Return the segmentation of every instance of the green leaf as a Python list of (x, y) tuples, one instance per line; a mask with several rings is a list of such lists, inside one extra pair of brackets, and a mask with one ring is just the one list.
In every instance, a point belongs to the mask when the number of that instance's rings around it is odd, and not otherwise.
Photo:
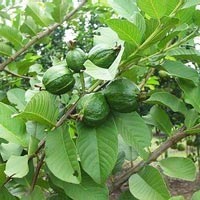
[(2, 187), (1, 190), (0, 195), (0, 199), (5, 200), (17, 200), (17, 198), (15, 197), (9, 192), (8, 191), (5, 187)]
[(195, 6), (199, 4), (199, 0), (186, 0), (185, 3), (186, 4), (182, 7), (185, 8), (186, 8)]
[(50, 15), (46, 10), (45, 12), (44, 6), (40, 6), (42, 5), (37, 2), (31, 1), (29, 1), (25, 10), (26, 14), (26, 15), (30, 16), (34, 19), (35, 23), (43, 27), (45, 27), (52, 23), (52, 19)]
[(167, 2), (167, 9), (165, 15), (168, 16), (175, 10), (182, 0), (171, 0)]
[(164, 105), (168, 107), (173, 111), (175, 112), (179, 112), (185, 115), (187, 114), (187, 109), (183, 101), (175, 96), (176, 95), (173, 95), (167, 92), (155, 92), (157, 93), (153, 93), (150, 98), (145, 101), (148, 103), (159, 104)]
[(45, 200), (46, 198), (42, 191), (41, 186), (40, 188), (37, 184), (34, 188), (34, 190), (30, 193), (29, 194), (22, 197), (21, 200)]
[(114, 32), (111, 28), (107, 27), (100, 27), (95, 31), (99, 34), (98, 35), (94, 35), (94, 40), (93, 38), (94, 46), (100, 44), (104, 43), (105, 44), (109, 47), (107, 48), (112, 48), (117, 45), (116, 44), (116, 43), (119, 44), (123, 45), (123, 41), (120, 40), (116, 32)]
[(5, 168), (5, 164), (2, 164), (1, 162), (0, 167), (0, 185), (1, 187), (4, 182), (5, 182), (6, 178), (6, 174), (4, 172)]
[(7, 56), (11, 56), (12, 54), (12, 47), (8, 45), (3, 42), (0, 42), (0, 55)]
[(139, 200), (137, 199), (131, 194), (129, 190), (128, 190), (122, 193), (121, 194), (119, 198), (119, 200)]
[(16, 110), (12, 107), (7, 105), (0, 102), (0, 138), (2, 138), (10, 142), (11, 142), (22, 145), (24, 147), (28, 146), (27, 145), (26, 134), (26, 129), (24, 121), (20, 119), (10, 117), (14, 114), (16, 114)]
[(153, 18), (159, 19), (164, 16), (167, 10), (167, 5), (168, 1), (166, 0), (161, 0), (163, 1), (157, 0), (137, 0), (137, 3), (140, 9), (146, 13), (148, 15)]
[(168, 61), (170, 60), (166, 61), (163, 65), (163, 68), (170, 74), (173, 76), (186, 79), (186, 80), (190, 80), (194, 82), (194, 84), (197, 84), (199, 81), (199, 77), (198, 72), (194, 69), (192, 69), (192, 68), (185, 65), (181, 62), (177, 61)]
[(12, 155), (9, 159), (6, 164), (5, 173), (8, 176), (12, 176), (14, 178), (21, 178), (27, 175), (29, 171), (28, 162), (28, 155), (22, 156), (16, 156)]
[(112, 173), (113, 175), (121, 171), (125, 160), (125, 155), (124, 151), (122, 151), (118, 153), (117, 160), (115, 165), (112, 171)]
[(181, 47), (179, 48), (173, 49), (168, 51), (167, 54), (168, 56), (172, 56), (176, 58), (177, 60), (181, 60), (183, 61), (187, 60), (198, 63), (199, 65), (200, 63), (200, 52), (196, 50), (192, 49), (186, 49)]
[(139, 12), (136, 2), (131, 0), (122, 0), (124, 1), (118, 0), (108, 0), (108, 2), (112, 8), (116, 11), (118, 15), (125, 18), (130, 21), (132, 21), (132, 19), (133, 15), (137, 12), (137, 13)]
[(49, 93), (45, 91), (43, 91), (34, 95), (28, 103), (25, 108), (24, 111), (17, 115), (15, 116), (20, 117), (21, 117), (27, 120), (31, 120), (50, 126), (55, 126), (58, 116), (58, 104), (56, 100), (56, 96)]
[(139, 13), (135, 13), (132, 18), (131, 22), (134, 24), (135, 24), (142, 36), (144, 35), (146, 28), (145, 20), (143, 16)]
[(172, 197), (168, 200), (184, 200), (186, 199), (182, 196), (175, 196), (173, 197)]
[(193, 109), (189, 109), (191, 110), (188, 110), (187, 115), (186, 113), (184, 124), (185, 124), (187, 128), (192, 128), (195, 124), (199, 118), (198, 112)]
[(81, 160), (81, 164), (85, 172), (87, 172), (92, 178), (95, 182), (100, 184), (105, 183), (113, 168), (117, 159), (118, 147), (117, 130), (113, 119), (111, 118), (104, 123), (100, 126), (96, 127), (90, 127), (86, 126), (82, 123), (79, 123), (77, 129), (79, 136), (77, 140), (77, 146), (79, 154)]
[(144, 149), (145, 147), (149, 147), (151, 143), (151, 133), (149, 129), (142, 118), (135, 112), (131, 112), (133, 113), (114, 113), (115, 121), (118, 131), (121, 135), (123, 139), (126, 143), (134, 148), (138, 153), (141, 157), (146, 159), (148, 156)]
[(21, 111), (23, 110), (26, 104), (25, 97), (25, 90), (18, 88), (12, 88), (14, 89), (10, 89), (7, 93), (7, 97), (10, 103), (14, 104), (15, 105), (17, 106), (15, 107)]
[(199, 200), (200, 198), (200, 191), (198, 191), (194, 193), (191, 199), (192, 200)]
[(178, 157), (171, 157), (164, 159), (160, 161), (159, 160), (159, 164), (163, 171), (163, 173), (167, 175), (168, 176), (178, 178), (189, 181), (194, 181), (196, 176), (196, 169), (195, 165), (192, 160), (188, 158)]
[(67, 0), (53, 0), (53, 2), (54, 6), (55, 6), (53, 10), (52, 15), (55, 21), (61, 23), (63, 21), (64, 17), (66, 14), (70, 5), (69, 6), (69, 1)]
[(109, 19), (111, 20), (107, 20), (106, 22), (108, 25), (110, 27), (117, 33), (120, 39), (132, 44), (137, 47), (138, 47), (140, 43), (142, 38), (142, 34), (141, 33), (136, 25), (126, 20), (116, 19)]
[(58, 128), (51, 132), (49, 132), (46, 141), (46, 163), (51, 172), (57, 177), (61, 180), (68, 182), (77, 184), (80, 183), (81, 179), (81, 174), (79, 164), (77, 159), (77, 155), (76, 148), (71, 138), (70, 139), (69, 131), (67, 126), (63, 126)]
[(195, 24), (195, 25), (200, 26), (200, 10), (195, 10), (194, 14), (193, 15), (193, 20)]
[[(161, 30), (155, 34), (156, 31), (155, 30), (159, 27), (160, 23), (159, 24), (157, 20), (151, 18), (150, 20), (146, 20), (146, 27), (145, 38), (146, 40), (149, 36), (151, 39), (143, 48), (143, 49), (147, 47), (151, 47), (151, 45), (153, 45), (157, 42), (159, 42), (165, 38), (167, 35), (168, 37), (169, 31), (170, 31), (176, 27), (176, 24), (180, 21), (176, 18), (166, 17), (164, 17), (160, 20), (163, 25)], [(153, 34), (153, 38), (152, 36)]]
[(34, 36), (39, 32), (39, 29), (37, 25), (33, 19), (32, 17), (28, 16), (27, 17), (22, 25), (21, 24), (20, 31), (24, 33), (28, 33), (29, 35)]
[(169, 117), (165, 111), (156, 105), (151, 108), (150, 113), (154, 122), (154, 125), (158, 127), (160, 130), (169, 135), (171, 135), (171, 133), (173, 126), (169, 118)]
[(1, 143), (0, 146), (0, 152), (3, 160), (6, 161), (10, 158), (11, 154), (12, 155), (20, 156), (23, 150), (23, 149), (19, 144), (11, 143)]
[(184, 24), (185, 23), (189, 25), (193, 23), (193, 16), (195, 12), (195, 6), (191, 7), (190, 7), (183, 9), (181, 9), (176, 15), (176, 16), (179, 20), (180, 25), (181, 24)]
[(197, 112), (200, 112), (200, 84), (197, 85), (199, 86), (196, 86), (192, 84), (186, 80), (182, 79), (178, 79), (178, 83), (180, 88), (183, 90), (184, 94), (184, 98), (186, 102), (187, 103), (191, 104)]
[(12, 43), (15, 47), (17, 49), (23, 47), (22, 38), (22, 37), (19, 31), (13, 27), (12, 27), (5, 25), (0, 25), (0, 36), (1, 36), (8, 40), (8, 42)]
[(82, 200), (87, 200), (85, 199), (92, 200), (107, 200), (109, 197), (108, 190), (105, 186), (99, 185), (92, 180), (89, 176), (84, 173), (82, 173), (82, 180), (80, 184), (72, 184), (65, 182), (62, 181), (56, 178), (55, 176), (51, 175), (50, 174), (50, 178), (53, 183), (54, 184), (60, 188), (62, 188), (66, 194), (68, 196), (73, 199)]
[(38, 145), (40, 141), (35, 137), (31, 135), (29, 140), (28, 153), (29, 157), (30, 155), (34, 155), (38, 148)]
[(122, 47), (117, 57), (110, 67), (107, 69), (101, 68), (97, 66), (89, 60), (87, 60), (84, 64), (84, 65), (86, 68), (85, 73), (89, 74), (91, 76), (95, 79), (104, 80), (113, 80), (115, 77), (118, 71), (118, 67), (121, 60), (122, 55), (124, 50), (124, 47)]
[(144, 168), (140, 173), (132, 175), (129, 179), (129, 187), (131, 192), (135, 197), (139, 199), (152, 200), (168, 200), (170, 197), (170, 195), (168, 191), (165, 183), (163, 178), (158, 170), (150, 166), (148, 166)]
[(118, 137), (118, 141), (119, 147), (118, 145), (119, 151), (120, 152), (124, 152), (125, 154), (125, 159), (129, 161), (133, 161), (137, 159), (138, 158), (138, 154), (136, 150), (131, 146), (127, 145), (122, 138), (120, 134)]

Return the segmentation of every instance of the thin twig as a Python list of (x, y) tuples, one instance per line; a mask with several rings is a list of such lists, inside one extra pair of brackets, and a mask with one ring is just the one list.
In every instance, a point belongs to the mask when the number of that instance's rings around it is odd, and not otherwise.
[(70, 117), (70, 115), (75, 109), (77, 104), (81, 97), (72, 105), (71, 106), (66, 112), (60, 119), (56, 124), (54, 128), (52, 129), (54, 129), (62, 125), (68, 117), (69, 115)]
[(6, 60), (6, 61), (1, 64), (0, 65), (0, 71), (4, 70), (5, 67), (12, 62), (16, 60), (16, 58), (22, 54), (27, 50), (33, 45), (41, 39), (47, 36), (63, 23), (64, 21), (68, 20), (83, 6), (87, 1), (88, 0), (84, 0), (78, 7), (73, 10), (63, 18), (65, 19), (60, 23), (56, 23), (48, 27), (47, 28), (47, 29), (39, 33), (34, 37), (32, 39), (13, 55)]
[(25, 79), (31, 79), (31, 77), (20, 75), (16, 73), (10, 71), (6, 69), (4, 69), (5, 72), (14, 76)]
[(144, 87), (146, 83), (153, 73), (154, 73), (155, 69), (154, 68), (150, 68), (148, 71), (147, 75), (145, 77), (141, 82), (139, 86), (139, 87), (141, 91)]
[(3, 184), (0, 186), (0, 191), (11, 179), (12, 181), (12, 178), (15, 174), (10, 175), (12, 176), (7, 177)]
[(117, 180), (115, 180), (114, 186), (111, 187), (109, 191), (110, 191), (110, 194), (119, 189), (122, 185), (123, 184), (128, 181), (129, 177), (134, 174), (141, 170), (146, 165), (156, 161), (159, 156), (161, 155), (169, 148), (174, 144), (175, 144), (182, 139), (190, 135), (186, 133), (182, 130), (181, 130), (178, 132), (163, 143), (156, 149), (154, 150), (147, 161), (142, 161), (140, 162), (132, 168), (128, 169), (125, 174), (120, 175), (122, 176), (117, 177)]
[(37, 165), (35, 173), (31, 184), (31, 187), (29, 192), (31, 193), (33, 191), (37, 181), (39, 174), (41, 168), (44, 162), (45, 154), (46, 153), (43, 153), (40, 160)]
[(45, 140), (41, 140), (39, 145), (38, 146), (38, 147), (34, 154), (29, 157), (29, 160), (33, 159), (41, 150), (42, 149), (45, 147)]

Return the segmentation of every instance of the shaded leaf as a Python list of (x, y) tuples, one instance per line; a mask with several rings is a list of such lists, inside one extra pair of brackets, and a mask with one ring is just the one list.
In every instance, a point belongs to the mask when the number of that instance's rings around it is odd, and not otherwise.
[(121, 136), (120, 134), (118, 137), (119, 148), (118, 146), (119, 150), (120, 153), (120, 151), (125, 153), (125, 159), (131, 161), (133, 161), (137, 159), (139, 155), (138, 154), (136, 150), (131, 146), (130, 146), (124, 142), (124, 141)]
[(34, 188), (34, 190), (30, 193), (29, 194), (22, 197), (21, 200), (45, 200), (46, 198), (42, 191), (42, 190), (37, 184)]
[(12, 54), (12, 47), (8, 45), (3, 42), (0, 42), (0, 55), (7, 56), (11, 56)]
[(173, 126), (170, 120), (168, 115), (167, 114), (164, 110), (157, 106), (153, 106), (150, 111), (150, 113), (151, 115), (155, 126), (159, 128), (160, 130), (169, 135), (171, 134), (172, 128)]
[(185, 65), (181, 62), (177, 61), (168, 61), (170, 60), (166, 61), (163, 65), (163, 68), (170, 74), (173, 76), (177, 77), (182, 78), (193, 81), (195, 85), (196, 84), (199, 82), (199, 77), (198, 72), (194, 69), (192, 69), (192, 68)]
[(131, 112), (133, 113), (114, 113), (115, 121), (118, 131), (121, 135), (123, 139), (126, 143), (134, 148), (138, 153), (141, 157), (146, 159), (148, 156), (144, 149), (145, 147), (149, 147), (151, 143), (151, 133), (149, 129), (142, 118), (135, 112)]
[(1, 162), (0, 167), (0, 186), (5, 182), (6, 178), (6, 174), (4, 173), (5, 167), (5, 162), (3, 165)]
[(118, 153), (117, 160), (114, 167), (112, 171), (112, 174), (116, 174), (116, 173), (121, 171), (122, 169), (123, 164), (125, 160), (125, 155), (124, 151), (122, 151)]
[(178, 48), (170, 50), (167, 53), (168, 56), (172, 56), (179, 60), (185, 61), (186, 60), (187, 60), (198, 63), (199, 65), (200, 63), (200, 52), (196, 50), (192, 49)]
[(150, 98), (145, 101), (148, 103), (159, 104), (164, 105), (168, 107), (174, 111), (175, 112), (179, 112), (185, 115), (187, 114), (187, 109), (183, 101), (175, 96), (176, 95), (173, 95), (167, 92), (155, 92), (157, 93), (153, 93)]
[(129, 190), (128, 190), (124, 192), (120, 195), (119, 200), (139, 200), (137, 199), (131, 194)]
[(51, 174), (50, 177), (50, 178), (53, 183), (54, 184), (60, 188), (62, 188), (66, 194), (68, 196), (73, 199), (82, 200), (87, 200), (85, 199), (92, 200), (105, 200), (109, 198), (108, 190), (106, 187), (106, 186), (99, 185), (92, 180), (89, 176), (84, 173), (82, 173), (82, 182), (79, 184), (71, 184), (60, 180)]
[(179, 79), (178, 81), (179, 87), (183, 90), (184, 94), (184, 98), (186, 102), (187, 103), (191, 104), (197, 112), (200, 112), (200, 84), (197, 85), (199, 86), (196, 86), (186, 80), (182, 79)]
[(184, 122), (187, 128), (192, 128), (195, 124), (199, 118), (198, 112), (193, 109), (192, 109), (188, 110), (188, 111), (185, 117), (185, 121)]
[(77, 146), (79, 154), (81, 161), (82, 168), (92, 177), (95, 182), (100, 184), (105, 183), (113, 168), (117, 159), (118, 147), (117, 130), (113, 119), (111, 118), (110, 118), (100, 126), (96, 127), (89, 127), (80, 122), (78, 125), (78, 132), (79, 136), (77, 140)]
[(17, 200), (17, 198), (12, 195), (5, 187), (2, 187), (1, 190), (0, 195), (0, 199), (5, 200)]

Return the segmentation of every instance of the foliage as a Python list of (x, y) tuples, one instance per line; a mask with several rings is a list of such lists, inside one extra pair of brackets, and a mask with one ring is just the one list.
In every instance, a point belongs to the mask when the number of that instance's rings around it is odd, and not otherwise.
[[(199, 134), (200, 92), (199, 72), (200, 54), (196, 47), (194, 40), (199, 34), (200, 11), (196, 7), (199, 1), (185, 0), (151, 0), (123, 0), (114, 0), (84, 1), (75, 9), (72, 0), (30, 1), (22, 7), (22, 1), (0, 1), (0, 139), (0, 199), (71, 199), (78, 200), (85, 199), (106, 200), (127, 181), (130, 189), (120, 194), (120, 199), (159, 200), (182, 199), (182, 197), (171, 197), (162, 174), (169, 176), (191, 181), (195, 179), (197, 173), (195, 161), (199, 160), (200, 139)], [(70, 30), (75, 33), (77, 48), (83, 49), (90, 57), (80, 55), (70, 56), (70, 69), (81, 63), (79, 70), (73, 72), (68, 69), (69, 61), (66, 57), (69, 45), (65, 39), (64, 34)], [(188, 154), (188, 158), (166, 156), (169, 148), (185, 150), (184, 142), (192, 148), (197, 150), (195, 155)], [(102, 59), (98, 52), (91, 58), (91, 49), (102, 46), (100, 53), (105, 59), (103, 63), (106, 67), (102, 68)], [(50, 72), (48, 79), (52, 78), (50, 90), (46, 87), (44, 79), (46, 72)], [(126, 80), (123, 86), (119, 84), (114, 86), (114, 94), (109, 92), (109, 88), (120, 80)], [(155, 134), (161, 138), (157, 143), (158, 147), (153, 144)], [(131, 168), (122, 173), (123, 168), (127, 163), (131, 163)], [(99, 99), (89, 98), (85, 101), (81, 101), (89, 96), (100, 95)], [(74, 85), (68, 88), (68, 74)], [(112, 108), (127, 106), (125, 112), (119, 109)], [(199, 192), (196, 192), (191, 199), (198, 199)], [(85, 124), (84, 113), (90, 121)], [(157, 163), (159, 167), (151, 166), (152, 161)], [(67, 83), (61, 79), (67, 75)], [(102, 115), (103, 105), (107, 111)], [(95, 121), (99, 115), (102, 120)], [(66, 88), (65, 92), (56, 92)], [(164, 153), (166, 158), (159, 157)], [(111, 98), (111, 102), (103, 96)], [(78, 108), (81, 102), (83, 107)]]

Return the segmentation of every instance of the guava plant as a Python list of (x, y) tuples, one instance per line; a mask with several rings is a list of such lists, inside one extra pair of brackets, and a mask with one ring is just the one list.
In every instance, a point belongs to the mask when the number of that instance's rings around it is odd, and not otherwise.
[[(71, 0), (31, 1), (22, 6), (22, 1), (8, 1), (1, 1), (0, 12), (0, 53), (1, 57), (0, 72), (1, 76), (0, 97), (0, 199), (47, 199), (100, 200), (115, 199), (162, 200), (185, 199), (181, 196), (172, 197), (165, 182), (164, 175), (190, 181), (195, 180), (197, 173), (196, 164), (188, 157), (161, 157), (169, 149), (174, 147), (186, 138), (198, 137), (199, 132), (200, 92), (199, 72), (200, 54), (196, 47), (194, 40), (199, 34), (200, 14), (198, 7), (199, 1), (191, 0), (123, 0), (111, 0), (94, 2), (83, 0), (75, 9)], [(52, 56), (48, 69), (41, 64), (40, 59), (43, 55), (38, 47), (36, 54), (33, 48), (40, 45), (47, 48), (50, 43), (50, 34), (75, 19), (79, 19), (79, 12), (86, 12), (91, 9), (95, 10), (102, 24), (93, 34), (93, 47), (88, 51), (80, 46), (81, 41), (74, 41), (70, 40), (67, 45), (63, 40), (63, 48), (66, 47), (66, 51), (62, 57)], [(152, 140), (157, 133), (162, 134), (164, 139), (155, 147)], [(191, 199), (195, 200), (200, 199), (200, 192), (197, 191)], [(87, 35), (87, 31), (81, 34)]]

